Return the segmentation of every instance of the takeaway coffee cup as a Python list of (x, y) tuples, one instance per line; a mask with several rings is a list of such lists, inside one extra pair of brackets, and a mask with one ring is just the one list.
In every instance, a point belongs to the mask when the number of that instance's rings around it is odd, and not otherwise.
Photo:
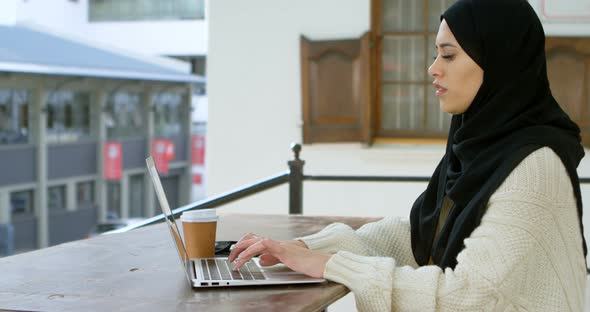
[(214, 257), (215, 250), (216, 228), (218, 218), (215, 209), (205, 209), (203, 210), (199, 210), (183, 212), (180, 219), (182, 223), (184, 240), (185, 246), (186, 246), (189, 258), (210, 258)]

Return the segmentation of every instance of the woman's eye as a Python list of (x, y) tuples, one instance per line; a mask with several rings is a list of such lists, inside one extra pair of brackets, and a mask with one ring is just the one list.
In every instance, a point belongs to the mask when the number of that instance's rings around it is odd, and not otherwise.
[[(441, 57), (447, 60), (452, 60), (454, 57), (454, 55), (442, 55)], [(436, 56), (432, 58), (434, 59), (432, 60), (436, 60), (438, 57), (438, 56)]]

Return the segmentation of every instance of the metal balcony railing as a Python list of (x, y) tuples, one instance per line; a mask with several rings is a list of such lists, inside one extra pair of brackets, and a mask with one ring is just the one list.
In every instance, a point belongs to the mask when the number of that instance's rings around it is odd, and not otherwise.
[[(228, 192), (175, 209), (172, 211), (175, 217), (179, 217), (183, 211), (213, 208), (235, 201), (280, 185), (289, 184), (289, 214), (302, 214), (303, 190), (303, 181), (326, 181), (349, 182), (428, 182), (431, 177), (399, 176), (345, 176), (323, 175), (304, 175), (303, 172), (304, 161), (300, 159), (301, 144), (292, 144), (291, 148), (294, 153), (294, 159), (288, 162), (289, 170), (285, 172), (233, 190)], [(130, 230), (164, 221), (164, 216), (161, 214), (107, 233), (114, 233), (125, 232)]]
[[(343, 176), (321, 175), (304, 175), (303, 172), (304, 161), (300, 159), (301, 145), (293, 143), (291, 148), (294, 153), (294, 159), (288, 162), (289, 171), (262, 180), (230, 191), (226, 193), (207, 199), (190, 204), (173, 210), (174, 217), (178, 218), (184, 211), (214, 208), (249, 196), (257, 193), (283, 184), (288, 183), (289, 187), (289, 214), (302, 214), (303, 190), (303, 181), (325, 181), (348, 182), (428, 182), (431, 177), (403, 176)], [(137, 223), (115, 230), (106, 233), (115, 233), (126, 232), (141, 227), (165, 221), (164, 216), (160, 214)], [(579, 178), (580, 184), (586, 184), (590, 183), (590, 178)], [(587, 273), (590, 274), (590, 268), (587, 268)]]

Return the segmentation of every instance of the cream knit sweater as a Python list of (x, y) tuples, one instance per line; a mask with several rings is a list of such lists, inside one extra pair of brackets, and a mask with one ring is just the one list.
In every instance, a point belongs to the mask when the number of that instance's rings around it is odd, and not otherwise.
[(413, 257), (410, 240), (410, 226), (407, 220), (391, 218), (368, 224), (354, 232), (348, 225), (336, 223), (313, 235), (301, 238), (312, 250), (335, 253), (327, 263), (324, 274), (325, 278), (345, 285), (354, 293), (358, 311), (583, 311), (586, 270), (575, 200), (569, 176), (557, 155), (550, 148), (542, 148), (531, 154), (518, 165), (491, 197), (481, 223), (465, 241), (465, 249), (458, 255), (456, 268), (443, 271), (437, 266), (430, 265), (418, 267)]

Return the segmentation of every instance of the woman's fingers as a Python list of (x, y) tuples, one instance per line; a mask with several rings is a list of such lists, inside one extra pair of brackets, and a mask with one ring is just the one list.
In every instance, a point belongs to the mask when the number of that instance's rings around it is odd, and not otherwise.
[[(282, 242), (269, 239), (258, 238), (256, 242), (251, 244), (240, 253), (236, 259), (233, 269), (237, 270), (255, 256), (260, 255), (259, 263), (264, 266), (275, 265), (273, 264), (282, 263), (293, 270), (306, 274), (313, 277), (323, 277), (323, 273), (326, 265), (332, 255), (311, 251), (306, 248), (298, 246), (290, 242)], [(244, 240), (242, 247), (248, 245), (252, 241)]]
[(230, 253), (228, 257), (228, 261), (233, 261), (241, 251), (248, 247), (255, 242), (258, 237), (255, 233), (251, 232), (249, 232), (241, 237), (236, 244), (232, 245), (230, 248)]
[(261, 240), (262, 240), (262, 238), (255, 236), (253, 237), (248, 237), (244, 239), (242, 239), (237, 243), (233, 245), (230, 248), (230, 253), (228, 257), (228, 259), (230, 262), (234, 261), (237, 256), (243, 251), (252, 245)]
[(240, 253), (238, 255), (234, 260), (235, 262), (233, 268), (235, 270), (239, 269), (242, 265), (249, 261), (253, 257), (263, 252), (266, 247), (259, 242), (256, 242), (250, 246)]
[(269, 254), (272, 256), (274, 256), (280, 260), (281, 259), (277, 256), (282, 248), (278, 246), (278, 243), (272, 240), (268, 239), (262, 239), (249, 247), (245, 250), (239, 254), (237, 258), (233, 268), (234, 270), (239, 269), (242, 265), (251, 260), (251, 258), (257, 255), (262, 254)]
[[(227, 259), (231, 262), (235, 260), (240, 253), (255, 243), (265, 238), (259, 236), (254, 233), (250, 232), (242, 236), (238, 241), (238, 242), (230, 247), (230, 253)], [(303, 242), (299, 241), (291, 240), (293, 241), (282, 241), (282, 243), (286, 243), (290, 244), (307, 249), (308, 247)], [(274, 263), (267, 265), (271, 265), (281, 262), (279, 261), (272, 261), (268, 263)]]

